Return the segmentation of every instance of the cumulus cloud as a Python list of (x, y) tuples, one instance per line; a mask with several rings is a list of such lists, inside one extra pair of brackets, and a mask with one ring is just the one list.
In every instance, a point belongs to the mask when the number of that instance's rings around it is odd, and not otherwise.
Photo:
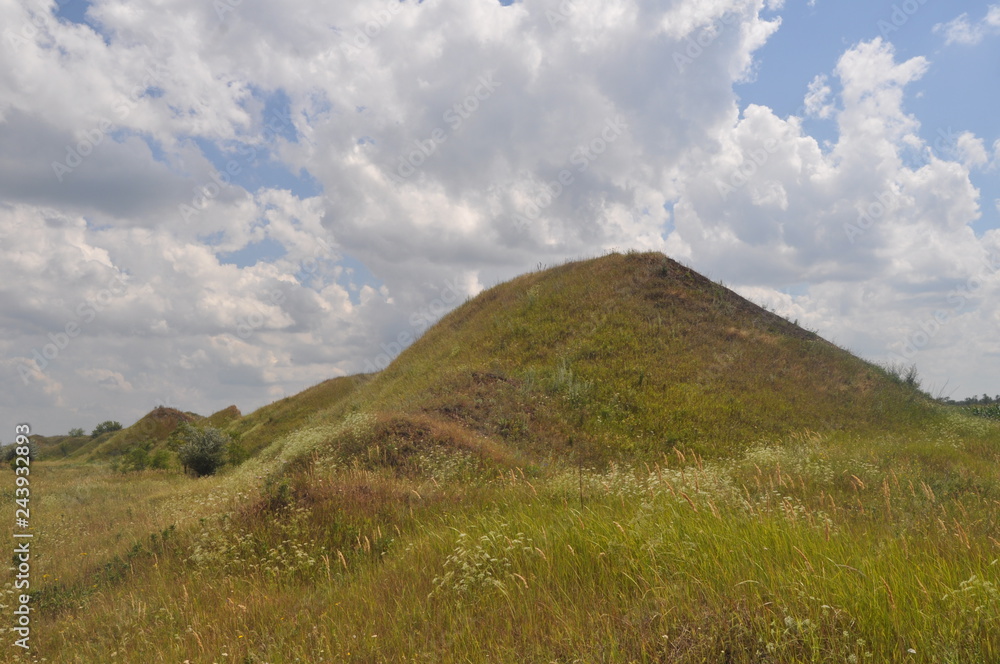
[(833, 106), (829, 104), (829, 99), (832, 91), (828, 84), (828, 77), (824, 74), (819, 74), (811, 82), (804, 100), (805, 109), (808, 114), (823, 119), (829, 118), (835, 110)]
[[(0, 397), (0, 407), (12, 419), (35, 418), (53, 432), (106, 419), (130, 420), (159, 404), (207, 412), (235, 402), (245, 410), (332, 376), (381, 367), (450, 308), (494, 283), (541, 264), (628, 247), (665, 251), (875, 355), (903, 338), (911, 317), (969, 280), (971, 265), (998, 250), (968, 229), (980, 212), (968, 171), (995, 163), (980, 137), (961, 131), (946, 155), (919, 139), (919, 121), (905, 110), (904, 93), (929, 67), (926, 58), (900, 59), (881, 39), (855, 45), (803, 92), (809, 117), (834, 120), (838, 139), (822, 146), (803, 129), (803, 121), (755, 104), (741, 108), (732, 86), (755, 76), (754, 54), (780, 26), (776, 0), (543, 1), (505, 6), (491, 0), (246, 3), (183, 0), (166, 5), (106, 0), (90, 4), (87, 26), (58, 19), (50, 2), (0, 5), (4, 69), (0, 74), (0, 266), (0, 366), (20, 389)], [(987, 297), (994, 277), (988, 272), (946, 334), (981, 334), (995, 314)]]
[(957, 44), (972, 46), (978, 44), (985, 38), (1000, 33), (1000, 5), (990, 5), (985, 16), (975, 22), (970, 21), (968, 13), (963, 13), (949, 22), (935, 25), (934, 32), (944, 35), (946, 45)]
[[(946, 161), (918, 136), (919, 122), (903, 108), (904, 90), (927, 70), (923, 57), (898, 62), (891, 45), (878, 39), (856, 45), (843, 54), (834, 71), (840, 88), (835, 108), (829, 100), (832, 90), (825, 77), (816, 78), (806, 94), (806, 107), (829, 109), (840, 131), (836, 142), (826, 150), (804, 132), (799, 117), (779, 118), (767, 107), (749, 105), (722, 136), (719, 151), (692, 164), (676, 209), (676, 228), (669, 240), (672, 249), (708, 271), (741, 285), (740, 291), (875, 359), (900, 358), (923, 365), (940, 387), (956, 361), (951, 344), (961, 344), (961, 333), (982, 340), (985, 329), (976, 326), (998, 312), (989, 296), (999, 285), (1000, 256), (968, 226), (979, 218), (979, 193), (969, 180), (969, 171), (988, 162), (982, 140), (967, 131), (958, 135), (955, 146), (959, 161)], [(905, 157), (915, 148), (923, 157), (917, 165)], [(966, 357), (961, 363), (972, 374), (974, 361)], [(781, 291), (799, 284), (795, 297)]]

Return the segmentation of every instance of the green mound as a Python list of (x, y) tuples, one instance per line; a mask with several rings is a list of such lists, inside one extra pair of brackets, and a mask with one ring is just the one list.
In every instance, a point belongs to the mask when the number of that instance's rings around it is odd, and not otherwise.
[(95, 460), (114, 458), (123, 454), (136, 444), (150, 444), (150, 451), (158, 449), (166, 444), (168, 438), (180, 424), (188, 422), (196, 423), (204, 418), (193, 413), (184, 412), (171, 408), (161, 406), (156, 408), (132, 425), (114, 432), (100, 435), (78, 449), (72, 456)]
[(348, 412), (427, 414), (454, 422), (537, 459), (571, 456), (595, 462), (612, 459), (655, 459), (677, 446), (710, 456), (737, 453), (757, 441), (780, 437), (794, 431), (873, 430), (931, 415), (931, 400), (889, 373), (745, 299), (659, 253), (614, 254), (524, 275), (488, 290), (447, 315), (373, 379), (321, 416), (335, 421)]

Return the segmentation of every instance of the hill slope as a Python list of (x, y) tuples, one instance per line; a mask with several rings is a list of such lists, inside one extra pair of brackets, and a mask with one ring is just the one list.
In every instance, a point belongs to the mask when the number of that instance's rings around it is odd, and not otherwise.
[(92, 438), (88, 436), (79, 437), (63, 436), (31, 436), (41, 459), (88, 461), (105, 461), (120, 456), (137, 444), (149, 444), (149, 451), (154, 451), (166, 445), (169, 437), (181, 423), (190, 423), (200, 427), (219, 428), (239, 442), (247, 453), (252, 454), (299, 427), (303, 427), (316, 412), (329, 408), (367, 381), (365, 375), (330, 379), (307, 389), (298, 394), (264, 406), (244, 417), (236, 406), (230, 406), (207, 417), (162, 406), (155, 409), (130, 426)]
[[(159, 447), (182, 420), (222, 428), (252, 455), (293, 434), (340, 422), (348, 412), (364, 412), (379, 422), (364, 441), (352, 441), (352, 450), (414, 436), (425, 443), (468, 446), (501, 446), (539, 461), (574, 459), (598, 463), (612, 459), (654, 459), (678, 446), (709, 456), (732, 454), (758, 441), (805, 429), (819, 431), (889, 427), (929, 413), (930, 402), (895, 377), (658, 253), (606, 255), (524, 275), (488, 290), (451, 312), (379, 374), (335, 378), (242, 416), (234, 406), (206, 418), (166, 408), (156, 409), (129, 428), (68, 447), (72, 458), (102, 459), (119, 455), (134, 443), (151, 441)], [(335, 443), (333, 433), (322, 440)]]
[(658, 254), (614, 255), (531, 274), (489, 290), (451, 313), (378, 375), (334, 379), (240, 418), (230, 408), (209, 418), (261, 452), (234, 471), (195, 480), (174, 472), (118, 474), (100, 465), (61, 463), (32, 465), (32, 495), (44, 496), (48, 507), (33, 515), (33, 634), (51, 662), (121, 661), (362, 662), (640, 662), (654, 664), (849, 662), (1000, 662), (1000, 512), (1000, 424), (935, 405), (903, 382), (765, 311)]
[(422, 416), (463, 426), (473, 434), (510, 445), (537, 458), (562, 457), (566, 451), (589, 460), (656, 458), (679, 445), (708, 455), (731, 454), (758, 440), (804, 429), (822, 431), (886, 427), (930, 413), (929, 401), (897, 378), (751, 302), (659, 253), (610, 255), (525, 275), (490, 289), (448, 314), (366, 385), (325, 414), (333, 422), (350, 409), (406, 417)]

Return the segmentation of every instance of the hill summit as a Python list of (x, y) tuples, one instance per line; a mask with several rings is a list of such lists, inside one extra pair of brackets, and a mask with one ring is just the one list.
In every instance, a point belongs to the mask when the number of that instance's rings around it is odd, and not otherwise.
[[(526, 274), (487, 290), (449, 313), (378, 374), (334, 378), (244, 416), (234, 405), (206, 418), (161, 406), (130, 427), (79, 446), (73, 456), (115, 457), (137, 442), (161, 444), (182, 421), (222, 428), (250, 454), (272, 447), (271, 459), (295, 436), (340, 423), (351, 413), (364, 415), (374, 421), (362, 440), (352, 440), (349, 449), (412, 449), (416, 446), (490, 447), (495, 458), (513, 454), (539, 460), (607, 461), (653, 459), (679, 446), (709, 456), (733, 454), (757, 442), (798, 431), (881, 430), (930, 413), (930, 400), (897, 376), (863, 360), (659, 253), (617, 253)], [(308, 434), (311, 439), (342, 448), (338, 435)]]
[(427, 429), (428, 423), (484, 439), (540, 457), (569, 453), (596, 460), (620, 457), (649, 458), (681, 445), (711, 456), (734, 452), (758, 440), (800, 430), (871, 429), (929, 414), (929, 399), (894, 376), (659, 253), (610, 254), (527, 274), (489, 289), (448, 314), (384, 369), (354, 391), (344, 392), (317, 419), (338, 420), (348, 412), (364, 411), (389, 424), (380, 435), (399, 438), (402, 432)]

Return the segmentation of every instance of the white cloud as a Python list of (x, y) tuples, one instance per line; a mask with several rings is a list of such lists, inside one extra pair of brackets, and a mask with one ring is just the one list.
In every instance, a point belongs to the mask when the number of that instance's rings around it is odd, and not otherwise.
[(79, 375), (89, 381), (99, 386), (113, 391), (130, 392), (134, 389), (121, 373), (105, 369), (96, 368), (98, 369), (84, 369), (78, 370)]
[[(838, 139), (821, 147), (796, 117), (782, 118), (763, 105), (739, 108), (732, 84), (754, 77), (754, 53), (781, 24), (760, 14), (782, 6), (773, 0), (542, 1), (505, 7), (492, 0), (240, 4), (219, 15), (210, 3), (182, 0), (166, 5), (103, 0), (89, 8), (99, 30), (54, 19), (52, 2), (33, 31), (28, 7), (0, 4), (0, 22), (19, 37), (0, 44), (0, 234), (1, 365), (18, 389), (1, 398), (3, 412), (54, 432), (107, 419), (134, 419), (159, 403), (208, 412), (235, 402), (244, 410), (329, 377), (383, 363), (449, 308), (494, 283), (534, 267), (615, 247), (664, 250), (753, 294), (772, 294), (782, 310), (868, 350), (889, 348), (913, 313), (968, 276), (970, 262), (989, 250), (967, 227), (980, 213), (967, 169), (985, 167), (983, 141), (963, 133), (953, 155), (934, 155), (919, 137), (919, 121), (904, 110), (904, 90), (928, 69), (923, 57), (898, 62), (890, 45), (877, 39), (848, 49), (831, 75), (816, 76), (806, 93), (809, 114), (836, 120)], [(975, 314), (948, 328), (982, 336), (993, 314), (989, 301), (977, 295)], [(48, 362), (34, 359), (70, 322), (81, 328)], [(303, 173), (314, 179), (322, 194), (304, 194), (286, 182)], [(879, 213), (855, 240), (844, 230), (871, 209)], [(277, 255), (240, 267), (232, 262), (266, 245)], [(236, 164), (235, 185), (218, 179), (226, 160)], [(906, 165), (903, 148), (928, 155), (921, 165)], [(61, 177), (53, 162), (68, 164), (75, 150), (81, 161)], [(790, 284), (806, 284), (798, 296), (780, 294)], [(22, 274), (36, 275), (22, 288), (12, 286)]]
[(983, 140), (977, 137), (972, 132), (963, 132), (958, 138), (956, 147), (961, 157), (963, 164), (970, 168), (983, 166), (989, 163), (990, 159), (985, 147)]
[(815, 77), (811, 82), (804, 100), (805, 110), (809, 115), (824, 119), (830, 117), (835, 110), (833, 106), (828, 103), (832, 91), (827, 83), (828, 79), (826, 75), (820, 74)]
[(967, 45), (978, 45), (984, 38), (1000, 33), (1000, 5), (990, 5), (985, 16), (981, 19), (975, 22), (970, 21), (968, 13), (963, 13), (951, 21), (935, 25), (934, 32), (944, 34), (946, 45), (956, 44)]
[[(676, 210), (676, 230), (668, 243), (697, 267), (738, 286), (742, 292), (874, 359), (884, 359), (891, 353), (914, 360), (938, 386), (954, 373), (957, 361), (949, 344), (985, 343), (991, 335), (986, 324), (1000, 309), (989, 296), (1000, 284), (996, 271), (982, 268), (996, 250), (977, 238), (968, 225), (979, 219), (979, 192), (969, 181), (969, 169), (983, 166), (987, 160), (982, 141), (966, 131), (956, 141), (957, 162), (940, 159), (918, 135), (919, 121), (903, 109), (904, 89), (922, 75), (928, 64), (921, 58), (898, 62), (891, 46), (878, 39), (851, 47), (834, 70), (843, 92), (833, 101), (825, 77), (815, 78), (807, 93), (816, 108), (828, 108), (840, 129), (836, 142), (827, 150), (804, 132), (798, 118), (779, 119), (769, 108), (750, 105), (720, 137), (720, 150), (686, 165), (687, 177)], [(923, 325), (938, 310), (949, 312), (948, 323), (917, 349)], [(973, 277), (984, 279), (984, 286), (959, 309), (948, 301)], [(915, 147), (926, 159), (915, 166), (903, 157)], [(959, 362), (968, 376), (981, 374), (968, 359)], [(780, 292), (794, 283), (801, 294), (791, 296)]]

